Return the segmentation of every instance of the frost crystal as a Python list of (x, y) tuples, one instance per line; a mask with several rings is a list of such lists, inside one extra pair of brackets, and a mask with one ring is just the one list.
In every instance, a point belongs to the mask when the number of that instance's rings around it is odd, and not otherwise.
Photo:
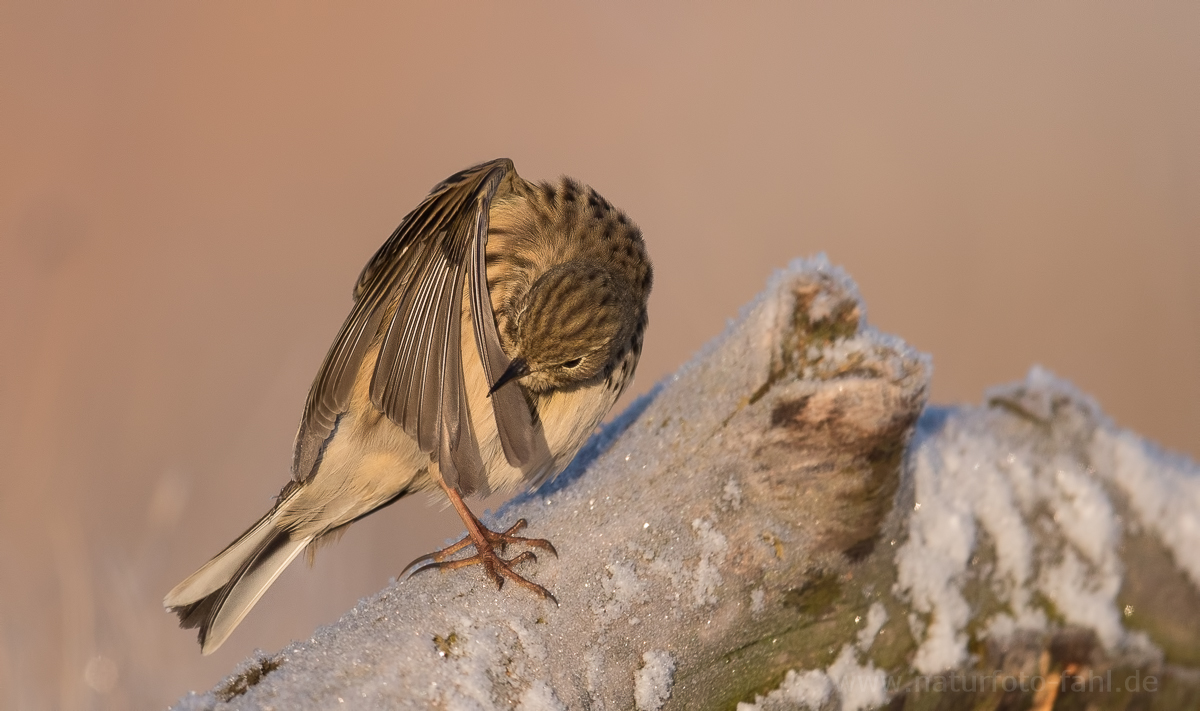
[(634, 695), (636, 707), (640, 711), (658, 711), (670, 697), (676, 663), (671, 654), (664, 651), (650, 651), (643, 654), (644, 666), (636, 673), (634, 683)]

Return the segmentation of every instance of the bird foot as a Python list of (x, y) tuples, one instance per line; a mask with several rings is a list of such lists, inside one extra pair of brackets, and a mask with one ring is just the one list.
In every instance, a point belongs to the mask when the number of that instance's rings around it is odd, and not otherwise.
[[(557, 557), (557, 551), (549, 540), (523, 537), (514, 535), (528, 525), (526, 519), (520, 519), (508, 529), (502, 532), (492, 531), (475, 519), (476, 526), (468, 526), (468, 536), (448, 547), (420, 557), (406, 566), (400, 577), (411, 576), (430, 569), (453, 570), (477, 564), (482, 565), (486, 575), (502, 589), (506, 578), (557, 604), (557, 599), (544, 587), (525, 578), (513, 570), (513, 566), (526, 561), (537, 561), (536, 555), (528, 550), (506, 560), (500, 555), (509, 544), (521, 544), (543, 549)], [(465, 558), (452, 560), (448, 559), (468, 546), (474, 546), (477, 553)]]

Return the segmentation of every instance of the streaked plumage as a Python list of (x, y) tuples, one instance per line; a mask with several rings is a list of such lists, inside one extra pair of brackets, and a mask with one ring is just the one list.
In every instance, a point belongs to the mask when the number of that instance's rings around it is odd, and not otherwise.
[[(500, 159), (459, 172), (436, 186), (367, 263), (354, 289), (354, 306), (314, 379), (296, 440), (292, 481), (285, 486), (272, 510), (228, 548), (170, 592), (163, 603), (188, 627), (198, 627), (203, 653), (215, 651), (295, 555), (364, 516), (408, 494), (441, 486), (462, 516), (488, 575), (501, 584), (504, 576), (548, 596), (549, 592), (511, 572), (506, 562), (491, 550), (504, 535), (485, 531), (463, 503), (460, 496), (534, 486), (563, 470), (632, 378), (641, 350), (652, 274), (638, 227), (590, 188), (566, 177), (555, 183), (530, 184), (517, 175), (510, 160)], [(513, 537), (509, 539), (552, 549), (547, 542)]]

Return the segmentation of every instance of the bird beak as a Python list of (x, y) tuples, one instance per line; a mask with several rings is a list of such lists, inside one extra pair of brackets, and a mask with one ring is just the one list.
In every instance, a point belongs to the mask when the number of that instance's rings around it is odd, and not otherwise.
[(525, 359), (518, 357), (511, 361), (510, 365), (491, 388), (488, 393), (489, 397), (506, 384), (530, 374), (530, 369)]

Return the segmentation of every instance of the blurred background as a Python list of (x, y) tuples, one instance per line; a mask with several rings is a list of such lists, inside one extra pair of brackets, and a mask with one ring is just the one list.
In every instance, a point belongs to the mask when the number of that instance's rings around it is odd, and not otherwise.
[(312, 376), (350, 306), (351, 286), (368, 257), (435, 182), (477, 161), (508, 155), (529, 180), (574, 174), (625, 210), (642, 226), (657, 270), (650, 330), (635, 390), (641, 393), (679, 366), (760, 290), (770, 273), (797, 256), (823, 252), (858, 280), (873, 323), (933, 355), (935, 402), (979, 402), (986, 387), (1021, 378), (1033, 363), (1043, 364), (1096, 397), (1117, 422), (1195, 459), (1200, 453), (1200, 9), (1197, 3), (607, 3), (431, 3), (57, 2), (0, 1), (0, 586), (0, 707), (16, 709), (162, 708), (190, 689), (208, 689), (256, 647), (272, 651), (315, 630), (388, 582), (409, 560), (462, 530), (453, 511), (413, 498), (357, 524), (310, 569), (295, 563), (218, 653), (202, 659), (193, 636), (161, 609), (161, 597), (263, 513), (288, 477), (292, 440)]

